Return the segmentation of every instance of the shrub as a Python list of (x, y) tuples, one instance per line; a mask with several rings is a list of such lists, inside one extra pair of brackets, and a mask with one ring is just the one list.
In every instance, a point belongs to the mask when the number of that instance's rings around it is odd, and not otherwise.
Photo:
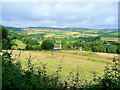
[(25, 49), (28, 50), (33, 50), (33, 47), (30, 45), (26, 45)]
[(35, 68), (33, 64), (31, 62), (32, 58), (31, 53), (27, 59), (27, 70), (22, 70), (21, 64), (19, 62), (13, 63), (17, 58), (19, 58), (21, 53), (17, 55), (13, 58), (12, 57), (12, 52), (8, 53), (9, 52), (5, 51), (2, 54), (2, 73), (3, 79), (2, 77), (3, 83), (3, 90), (10, 89), (31, 90), (35, 90), (39, 89), (46, 90), (51, 88), (60, 89), (64, 89), (62, 90), (68, 89), (72, 90), (81, 89), (86, 89), (86, 88), (98, 90), (104, 89), (109, 90), (118, 89), (120, 88), (120, 84), (119, 67), (119, 59), (113, 58), (113, 65), (111, 66), (106, 66), (104, 71), (104, 75), (101, 77), (97, 77), (94, 71), (93, 73), (94, 77), (92, 81), (90, 82), (89, 82), (84, 78), (80, 75), (82, 75), (82, 73), (79, 73), (79, 67), (78, 65), (77, 72), (78, 73), (74, 73), (70, 72), (68, 76), (67, 81), (61, 81), (61, 73), (60, 75), (62, 68), (62, 60), (61, 62), (58, 66), (57, 70), (53, 74), (49, 75), (47, 74), (46, 65), (48, 64), (40, 62), (40, 66), (39, 66)]

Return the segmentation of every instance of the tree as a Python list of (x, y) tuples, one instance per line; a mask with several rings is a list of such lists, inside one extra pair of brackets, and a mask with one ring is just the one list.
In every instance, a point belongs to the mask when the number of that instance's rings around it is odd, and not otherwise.
[(39, 45), (39, 42), (36, 40), (26, 37), (22, 39), (23, 42), (30, 45)]
[(2, 29), (2, 49), (7, 50), (7, 49), (11, 49), (12, 45), (14, 45), (12, 41), (8, 36), (8, 34), (9, 30), (3, 27), (1, 27)]
[(120, 54), (120, 46), (118, 46), (117, 49), (117, 53)]
[(107, 45), (106, 48), (106, 52), (109, 53), (117, 53), (117, 46), (113, 45)]
[(26, 50), (33, 50), (33, 47), (30, 45), (26, 45)]
[(101, 51), (103, 47), (102, 42), (98, 41), (95, 41), (91, 43), (92, 51), (95, 52), (101, 52)]
[(8, 35), (8, 30), (5, 28), (1, 26), (2, 28), (2, 39), (6, 39)]
[(68, 47), (66, 40), (63, 40), (61, 41), (62, 49), (66, 50), (64, 49), (67, 49), (67, 45)]
[(33, 50), (41, 50), (41, 47), (38, 45), (34, 45), (32, 46)]
[(82, 42), (80, 41), (82, 40), (80, 40), (76, 41), (74, 44), (73, 42), (73, 47), (80, 48), (80, 47), (84, 47), (84, 43)]
[(72, 42), (69, 42), (67, 46), (67, 48), (71, 50), (72, 48)]
[(51, 40), (47, 39), (48, 40), (43, 41), (41, 47), (42, 49), (47, 50), (53, 49), (54, 44), (53, 43)]

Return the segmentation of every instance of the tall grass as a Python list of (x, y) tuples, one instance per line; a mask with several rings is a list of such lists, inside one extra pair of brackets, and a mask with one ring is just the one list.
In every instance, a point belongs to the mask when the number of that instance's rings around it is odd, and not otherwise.
[(107, 65), (104, 70), (104, 75), (100, 77), (95, 74), (97, 73), (93, 72), (93, 80), (90, 81), (92, 82), (88, 82), (87, 79), (83, 78), (83, 73), (80, 73), (80, 70), (78, 65), (77, 68), (77, 73), (70, 72), (68, 75), (67, 80), (62, 80), (61, 77), (62, 66), (63, 64), (61, 59), (61, 61), (57, 68), (56, 68), (55, 72), (50, 75), (47, 74), (47, 69), (46, 71), (47, 65), (47, 63), (43, 63), (41, 62), (39, 66), (35, 68), (33, 64), (31, 62), (32, 58), (30, 53), (29, 57), (27, 59), (27, 71), (23, 70), (20, 62), (13, 63), (17, 58), (21, 57), (20, 53), (14, 57), (12, 57), (12, 53), (13, 52), (9, 53), (6, 51), (5, 50), (2, 54), (2, 74), (3, 78), (2, 80), (3, 86), (3, 90), (13, 89), (28, 90), (35, 90), (42, 89), (40, 90), (55, 89), (60, 89), (64, 90), (68, 89), (72, 90), (79, 89), (85, 89), (89, 88), (94, 89), (103, 89), (110, 90), (117, 89), (120, 87), (120, 83), (119, 68), (118, 69), (119, 64), (119, 62), (118, 64), (119, 59), (113, 58), (113, 66)]

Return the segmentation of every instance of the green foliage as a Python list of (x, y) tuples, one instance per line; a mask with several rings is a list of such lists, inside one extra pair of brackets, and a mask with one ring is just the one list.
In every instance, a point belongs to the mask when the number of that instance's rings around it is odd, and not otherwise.
[(12, 27), (4, 27), (10, 30), (12, 30), (16, 32), (21, 32), (22, 30), (22, 28), (18, 28)]
[(119, 59), (113, 58), (113, 65), (111, 66), (106, 66), (104, 71), (104, 75), (101, 77), (97, 76), (95, 72), (93, 72), (93, 76), (94, 76), (92, 81), (90, 82), (89, 82), (84, 78), (82, 78), (83, 74), (81, 73), (80, 72), (79, 65), (77, 68), (77, 73), (70, 72), (66, 81), (61, 81), (61, 77), (60, 74), (62, 70), (62, 60), (61, 62), (58, 66), (58, 67), (54, 74), (48, 75), (47, 72), (46, 68), (47, 63), (44, 63), (40, 62), (40, 66), (39, 66), (36, 68), (34, 68), (34, 64), (31, 63), (32, 59), (31, 53), (27, 59), (27, 70), (22, 70), (21, 64), (19, 62), (13, 63), (15, 59), (19, 58), (20, 56), (20, 54), (16, 55), (13, 59), (12, 56), (12, 52), (8, 53), (7, 51), (4, 52), (3, 50), (2, 55), (2, 66), (3, 86), (3, 90), (6, 89), (12, 89), (29, 90), (27, 89), (31, 90), (36, 89), (34, 90), (40, 89), (44, 90), (51, 89), (60, 89), (64, 90), (68, 89), (72, 90), (81, 89), (101, 89), (109, 90), (120, 89), (120, 84), (119, 67)]
[(26, 45), (25, 49), (28, 50), (41, 50), (41, 47), (38, 45)]
[(78, 89), (81, 88), (79, 89), (85, 88), (86, 84), (87, 84), (87, 80), (83, 78), (83, 73), (81, 72), (80, 74), (80, 69), (78, 65), (77, 67), (77, 73), (70, 72), (67, 77), (67, 81), (65, 81), (65, 83), (66, 87), (72, 89), (72, 90), (77, 89)]
[(67, 40), (63, 40), (61, 41), (62, 49), (65, 50), (66, 50), (68, 45), (66, 41)]
[(3, 89), (13, 89), (14, 87), (18, 88), (18, 85), (20, 81), (22, 71), (20, 69), (21, 67), (19, 62), (17, 63), (13, 63), (13, 59), (14, 60), (11, 55), (11, 53), (5, 52), (3, 52), (2, 57), (2, 83)]
[(32, 39), (28, 37), (26, 37), (22, 39), (23, 42), (30, 45), (39, 45), (39, 42), (36, 40)]
[[(15, 45), (13, 43), (14, 42), (14, 39), (20, 40), (21, 42), (23, 42), (24, 45), (24, 43), (27, 44), (26, 48), (27, 50), (40, 50), (40, 48), (38, 48), (39, 47), (39, 42), (37, 40), (32, 39), (28, 37), (25, 37), (26, 36), (20, 33), (16, 33), (16, 32), (7, 29), (3, 27), (2, 29), (2, 38), (4, 39), (2, 41), (3, 43), (2, 43), (2, 48), (6, 50), (8, 49), (11, 49), (12, 45)], [(16, 44), (17, 45), (20, 43)], [(37, 46), (38, 46), (38, 47)]]
[(2, 27), (2, 39), (6, 39), (8, 35), (8, 30), (6, 28)]
[(116, 52), (117, 48), (115, 45), (107, 45), (106, 48), (106, 52), (109, 53), (116, 53), (117, 51)]
[[(101, 36), (106, 36), (108, 36), (107, 35), (111, 37), (110, 35), (117, 35), (117, 30), (105, 30), (107, 31), (101, 30), (93, 30), (82, 28), (58, 28), (40, 27), (35, 27), (33, 28), (36, 29), (43, 29), (43, 32), (39, 34), (34, 34), (28, 35), (26, 36), (22, 34), (24, 32), (26, 33), (30, 32), (28, 31), (22, 30), (22, 28), (18, 28), (8, 27), (5, 28), (1, 26), (3, 33), (2, 31), (3, 36), (2, 34), (3, 41), (2, 39), (3, 45), (3, 49), (11, 49), (11, 47), (13, 44), (12, 40), (15, 39), (17, 39), (21, 41), (26, 45), (26, 44), (30, 46), (26, 46), (30, 51), (30, 49), (34, 50), (38, 50), (42, 49), (46, 50), (53, 49), (53, 44), (62, 44), (62, 49), (65, 50), (78, 49), (82, 48), (82, 50), (88, 51), (99, 52), (116, 53), (120, 53), (120, 49), (117, 48), (120, 44), (119, 42), (111, 41), (100, 41)], [(60, 35), (65, 36), (65, 32), (66, 33), (70, 31), (79, 32), (77, 36), (77, 34), (72, 35), (68, 35), (69, 38), (59, 39), (53, 37), (49, 37), (50, 41), (49, 40), (47, 41), (52, 43), (48, 43), (45, 45), (44, 43), (46, 43), (45, 41), (45, 37), (42, 37), (46, 34), (51, 33), (55, 33), (57, 37), (58, 36)], [(97, 35), (99, 34), (100, 36), (84, 36), (84, 34), (93, 34)], [(63, 32), (52, 32), (50, 31), (55, 31), (53, 30), (60, 30)], [(44, 31), (44, 29), (48, 29), (48, 31)], [(41, 45), (42, 41), (44, 45), (39, 46)], [(10, 30), (6, 29), (7, 28), (12, 29)], [(21, 32), (23, 32), (22, 33), (18, 33), (17, 32)], [(31, 27), (30, 30), (34, 27)], [(18, 47), (20, 46), (17, 43)], [(106, 44), (110, 44), (111, 45), (106, 45)], [(18, 31), (16, 32), (13, 32), (15, 31)], [(10, 31), (12, 30), (13, 30), (14, 31)], [(13, 46), (16, 47), (15, 45)], [(14, 49), (16, 48), (12, 48)], [(22, 49), (24, 49), (23, 47)], [(21, 47), (20, 48), (21, 50)], [(30, 47), (32, 48), (29, 48)], [(38, 48), (39, 47), (41, 48)]]
[(33, 50), (33, 47), (30, 45), (26, 45), (26, 48), (24, 49), (29, 50)]
[(24, 36), (25, 38), (25, 36), (19, 33), (13, 32), (14, 31), (9, 31), (9, 34), (8, 34), (11, 39), (16, 39), (21, 40)]
[(11, 49), (12, 45), (14, 45), (12, 41), (8, 36), (9, 30), (3, 27), (2, 28), (2, 49), (7, 50), (7, 49)]
[(73, 45), (73, 43), (69, 42), (67, 46), (68, 49), (71, 50)]
[(89, 36), (87, 37), (79, 37), (78, 39), (84, 40), (84, 41), (88, 42), (99, 41), (100, 40), (100, 36), (95, 37)]
[(41, 48), (45, 50), (48, 50), (53, 49), (53, 45), (54, 46), (52, 41), (48, 39), (46, 41), (45, 39), (42, 43)]
[(95, 41), (91, 43), (92, 51), (95, 52), (106, 52), (106, 48), (104, 44), (103, 46), (103, 42), (97, 41)]
[(29, 89), (31, 90), (36, 89), (40, 89), (55, 88), (61, 88), (61, 85), (59, 85), (58, 78), (59, 77), (57, 73), (60, 71), (56, 72), (56, 73), (54, 77), (47, 75), (46, 66), (46, 64), (42, 63), (41, 62), (41, 66), (40, 66), (36, 69), (35, 69), (33, 64), (31, 62), (32, 58), (30, 53), (30, 55), (27, 59), (28, 61), (27, 65), (28, 67), (26, 71), (23, 71), (20, 63), (19, 62), (15, 63), (13, 63), (13, 61), (21, 55), (18, 55), (18, 57), (17, 56), (13, 58), (12, 59), (11, 54), (13, 53), (3, 52), (2, 57), (3, 63), (2, 61), (3, 66), (2, 68), (3, 74), (2, 72), (3, 80), (3, 89), (18, 89), (22, 90), (22, 89), (26, 90)]
[(41, 46), (37, 45), (34, 45), (32, 46), (33, 50), (41, 50)]
[(117, 48), (117, 50), (116, 50), (119, 55), (120, 53), (120, 44)]
[(103, 77), (99, 77), (95, 79), (95, 81), (97, 84), (93, 86), (96, 86), (96, 88), (101, 88), (107, 90), (113, 90), (117, 89), (115, 90), (120, 89), (120, 80), (119, 67), (119, 63), (120, 59), (118, 59), (114, 57), (113, 60), (113, 64), (114, 65), (110, 66), (107, 65), (104, 70), (104, 74)]
[[(75, 49), (75, 46), (77, 50), (78, 49), (82, 47), (82, 50), (88, 51), (99, 52), (104, 52), (107, 53), (105, 52), (110, 53), (120, 53), (119, 48), (119, 43), (110, 43), (110, 45), (105, 45), (109, 42), (106, 43), (101, 41), (87, 42), (83, 42), (82, 40), (78, 40), (71, 44), (72, 46), (70, 47), (74, 47)], [(113, 45), (112, 46), (112, 44), (113, 44)]]

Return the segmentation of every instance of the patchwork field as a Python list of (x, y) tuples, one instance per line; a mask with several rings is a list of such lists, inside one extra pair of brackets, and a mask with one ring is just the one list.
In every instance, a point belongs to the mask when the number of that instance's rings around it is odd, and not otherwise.
[(27, 35), (34, 34), (41, 34), (43, 32), (31, 32), (27, 33)]
[(24, 49), (26, 47), (26, 43), (25, 45), (22, 41), (15, 39), (13, 41), (16, 45), (11, 46), (15, 49)]
[(52, 55), (52, 51), (28, 51), (14, 50), (13, 53), (13, 57), (17, 54), (21, 53), (19, 58), (16, 59), (16, 63), (18, 61), (22, 63), (22, 68), (25, 69), (26, 69), (27, 65), (27, 59), (30, 55), (31, 54), (32, 65), (33, 63), (35, 68), (39, 67), (41, 62), (46, 63), (47, 63), (47, 68), (48, 74), (54, 73), (61, 61), (62, 61), (61, 67), (62, 65), (62, 70), (61, 74), (64, 79), (67, 77), (68, 73), (72, 71), (73, 73), (77, 72), (77, 68), (79, 65), (79, 71), (84, 75), (82, 76), (89, 79), (89, 80), (93, 78), (92, 74), (94, 73), (92, 72), (96, 72), (97, 75), (102, 75), (103, 73), (104, 66), (108, 63), (112, 63), (112, 58), (113, 56), (117, 56), (117, 54), (98, 53), (91, 52), (85, 51), (66, 50), (62, 51), (55, 51), (54, 55)]
[(57, 34), (48, 34), (43, 37), (51, 37)]
[(101, 37), (101, 40), (106, 41), (114, 41), (119, 42), (118, 38), (108, 37)]
[(96, 34), (85, 34), (83, 35), (92, 36), (99, 36)]
[(32, 31), (37, 32), (35, 31), (44, 32), (48, 32), (46, 31), (55, 32), (66, 32), (64, 31), (51, 29), (29, 29), (31, 28), (28, 29), (24, 28), (26, 29), (21, 29), (27, 31)]
[(46, 38), (54, 37), (59, 39), (63, 39), (69, 37), (73, 37), (73, 38), (82, 36), (83, 37), (89, 36), (94, 37), (100, 36), (101, 38), (101, 40), (106, 41), (114, 41), (118, 42), (118, 36), (119, 34), (117, 30), (106, 30), (102, 29), (104, 30), (100, 30), (94, 29), (96, 30), (92, 29), (81, 29), (73, 28), (65, 29), (67, 28), (58, 29), (60, 28), (52, 29), (50, 28), (46, 29), (42, 28), (44, 29), (34, 28), (26, 28), (22, 29), (24, 31), (22, 32), (28, 35), (33, 35), (31, 36), (35, 35), (40, 36), (44, 36)]
[(65, 33), (63, 34), (69, 35), (80, 34), (79, 32), (67, 32), (69, 33)]

